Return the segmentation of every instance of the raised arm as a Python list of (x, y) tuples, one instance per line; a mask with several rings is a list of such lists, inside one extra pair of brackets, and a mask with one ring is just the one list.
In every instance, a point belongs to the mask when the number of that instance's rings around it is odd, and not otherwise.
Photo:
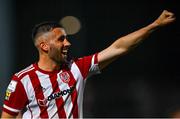
[(175, 21), (175, 18), (173, 13), (169, 12), (166, 10), (164, 10), (158, 18), (152, 23), (136, 31), (118, 39), (107, 48), (102, 51), (98, 54), (98, 58), (99, 64), (100, 69), (102, 69), (112, 62), (113, 61), (123, 54), (127, 52), (135, 46), (140, 42), (144, 40), (147, 37), (154, 31), (158, 28), (162, 26), (165, 26)]

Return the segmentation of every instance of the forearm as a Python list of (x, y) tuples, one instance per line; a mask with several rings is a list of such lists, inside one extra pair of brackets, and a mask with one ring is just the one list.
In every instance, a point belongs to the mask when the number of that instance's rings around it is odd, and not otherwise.
[(138, 30), (127, 35), (116, 40), (112, 45), (101, 52), (99, 53), (98, 57), (100, 64), (100, 69), (103, 69), (105, 67), (120, 56), (125, 53), (129, 51), (129, 49), (130, 49), (135, 46), (142, 41), (147, 37), (155, 30), (157, 29), (158, 25), (157, 25), (154, 23), (151, 24)]
[(158, 28), (158, 23), (157, 25), (154, 21), (153, 23), (136, 31), (129, 34), (116, 40), (111, 46), (112, 47), (114, 47), (116, 49), (122, 49), (120, 50), (124, 49), (122, 50), (127, 51), (138, 44), (142, 41), (147, 37), (154, 31)]

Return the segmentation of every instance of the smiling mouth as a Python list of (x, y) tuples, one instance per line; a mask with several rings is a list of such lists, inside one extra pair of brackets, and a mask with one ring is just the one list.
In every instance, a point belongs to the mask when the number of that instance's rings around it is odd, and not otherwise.
[(67, 55), (68, 54), (68, 50), (63, 50), (62, 53), (63, 55)]

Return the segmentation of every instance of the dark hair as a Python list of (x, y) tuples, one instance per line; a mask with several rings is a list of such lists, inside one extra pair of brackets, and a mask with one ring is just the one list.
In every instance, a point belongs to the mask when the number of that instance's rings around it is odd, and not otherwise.
[(32, 31), (32, 38), (34, 43), (36, 38), (36, 36), (37, 38), (40, 34), (48, 32), (55, 28), (59, 28), (57, 27), (62, 28), (63, 28), (59, 23), (50, 21), (45, 21), (47, 22), (43, 22), (39, 24), (35, 25), (35, 26)]

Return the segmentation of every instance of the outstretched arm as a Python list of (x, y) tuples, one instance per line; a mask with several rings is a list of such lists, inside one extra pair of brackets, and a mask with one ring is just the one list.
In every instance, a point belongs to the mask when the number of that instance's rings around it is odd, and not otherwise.
[(136, 31), (118, 39), (107, 48), (102, 51), (98, 54), (98, 58), (99, 64), (100, 69), (102, 69), (112, 62), (113, 61), (123, 54), (127, 52), (132, 48), (138, 44), (138, 43), (142, 41), (147, 37), (154, 31), (158, 28), (162, 26), (165, 26), (175, 21), (175, 18), (173, 13), (169, 12), (166, 10), (164, 10), (160, 16), (152, 23), (147, 26), (140, 29)]

